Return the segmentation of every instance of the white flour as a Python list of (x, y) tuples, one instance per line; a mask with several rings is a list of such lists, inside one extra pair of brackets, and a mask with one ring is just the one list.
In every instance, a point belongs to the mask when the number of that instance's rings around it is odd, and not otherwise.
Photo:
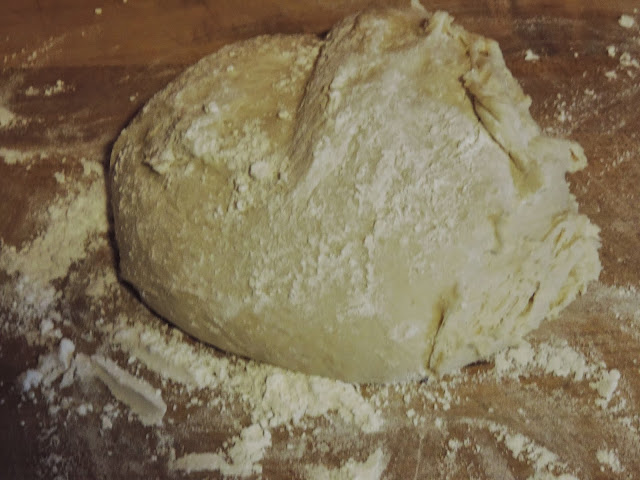
[(352, 459), (347, 460), (340, 467), (334, 468), (330, 468), (323, 465), (315, 465), (306, 467), (307, 480), (380, 480), (389, 460), (381, 449), (377, 449), (375, 452), (371, 453), (367, 459), (363, 462), (358, 462)]
[(601, 471), (606, 472), (604, 471), (609, 470), (615, 473), (621, 473), (623, 469), (617, 456), (616, 452), (612, 450), (601, 449), (597, 451), (596, 456), (599, 462), (602, 464)]
[(15, 120), (16, 117), (14, 113), (2, 105), (0, 103), (0, 128), (3, 128), (11, 126)]
[(224, 475), (245, 476), (263, 472), (260, 463), (264, 454), (265, 449), (271, 446), (271, 435), (269, 430), (264, 430), (257, 423), (242, 430), (241, 434), (231, 439), (231, 446), (226, 452), (212, 453), (193, 453), (185, 455), (170, 463), (171, 469), (180, 470), (190, 473), (196, 471), (219, 471)]
[(3, 244), (3, 252), (0, 261), (0, 267), (10, 275), (17, 273), (28, 281), (45, 285), (66, 275), (71, 265), (85, 257), (91, 251), (86, 249), (87, 243), (92, 235), (105, 233), (108, 227), (106, 216), (106, 196), (103, 181), (97, 181), (70, 198), (60, 199), (48, 207), (45, 218), (47, 223), (46, 230), (31, 242), (18, 248)]

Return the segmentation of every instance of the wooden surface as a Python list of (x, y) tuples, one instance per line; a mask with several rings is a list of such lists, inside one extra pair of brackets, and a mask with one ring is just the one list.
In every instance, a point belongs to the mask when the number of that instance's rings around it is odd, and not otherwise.
[[(138, 0), (101, 2), (6, 0), (0, 3), (0, 104), (25, 121), (18, 126), (0, 127), (0, 152), (21, 152), (22, 162), (0, 161), (0, 234), (2, 250), (34, 240), (43, 227), (43, 213), (55, 198), (74, 190), (73, 181), (83, 182), (81, 157), (106, 167), (111, 146), (118, 134), (149, 97), (195, 60), (227, 43), (263, 33), (325, 32), (340, 17), (372, 3), (364, 1), (236, 1)], [(457, 381), (444, 379), (456, 400), (446, 412), (416, 395), (407, 405), (401, 391), (387, 387), (389, 402), (384, 408), (385, 429), (370, 436), (322, 421), (322, 434), (312, 442), (296, 429), (273, 432), (273, 443), (262, 462), (263, 478), (304, 478), (300, 464), (322, 463), (336, 467), (351, 457), (361, 462), (373, 446), (382, 445), (390, 457), (383, 478), (527, 478), (534, 471), (531, 460), (516, 455), (486, 427), (488, 421), (501, 424), (554, 452), (577, 478), (638, 478), (640, 470), (640, 376), (636, 362), (640, 355), (640, 322), (628, 312), (616, 316), (615, 294), (600, 298), (590, 294), (530, 337), (532, 344), (566, 340), (573, 348), (621, 373), (619, 386), (608, 410), (595, 404), (597, 397), (587, 384), (540, 372), (520, 381), (496, 379), (491, 362), (467, 368)], [(568, 178), (582, 209), (602, 230), (602, 274), (594, 292), (640, 284), (640, 68), (620, 66), (619, 53), (626, 52), (640, 61), (640, 29), (623, 29), (616, 20), (625, 12), (640, 20), (634, 0), (600, 2), (536, 0), (442, 0), (424, 3), (429, 10), (447, 9), (465, 28), (499, 40), (509, 68), (533, 99), (532, 113), (544, 128), (582, 143), (589, 160), (587, 169)], [(168, 449), (160, 449), (154, 428), (162, 428), (177, 455), (195, 451), (215, 451), (229, 436), (229, 425), (203, 409), (186, 414), (186, 394), (147, 373), (148, 382), (159, 387), (174, 410), (167, 413), (163, 427), (144, 427), (137, 421), (122, 421), (105, 433), (97, 415), (50, 414), (46, 398), (26, 398), (17, 380), (50, 347), (25, 339), (9, 289), (16, 288), (16, 277), (0, 271), (2, 336), (0, 344), (0, 478), (220, 478), (216, 471), (188, 475), (168, 470)], [(75, 342), (77, 351), (91, 353), (97, 343), (87, 337), (99, 317), (108, 323), (120, 315), (152, 317), (125, 286), (114, 301), (93, 302), (86, 294), (83, 280), (99, 268), (115, 268), (116, 252), (107, 240), (104, 247), (88, 255), (57, 283), (57, 308), (65, 315), (64, 334)], [(65, 394), (74, 400), (85, 399), (97, 411), (111, 398), (108, 390), (74, 387)], [(597, 450), (614, 450), (625, 471), (614, 472), (597, 459)], [(58, 94), (26, 95), (29, 86), (43, 92), (60, 80), (65, 84)], [(295, 461), (284, 455), (288, 445), (303, 446), (304, 454)], [(428, 420), (417, 428), (406, 414), (410, 407)], [(379, 396), (382, 387), (364, 386), (364, 396)], [(524, 61), (527, 48), (541, 56), (538, 62)], [(448, 423), (446, 433), (432, 426), (436, 417)], [(68, 180), (60, 184), (53, 173), (62, 171)], [(616, 57), (606, 54), (609, 44), (616, 46)], [(605, 77), (607, 71), (616, 71), (615, 79)]]

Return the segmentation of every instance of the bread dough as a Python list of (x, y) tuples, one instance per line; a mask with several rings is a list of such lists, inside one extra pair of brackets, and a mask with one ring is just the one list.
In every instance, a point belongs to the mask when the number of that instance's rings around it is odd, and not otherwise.
[(339, 22), (323, 40), (311, 35), (260, 37), (228, 46), (196, 63), (151, 100), (115, 143), (111, 160), (112, 204), (122, 277), (133, 284), (150, 308), (199, 339), (230, 352), (304, 372), (359, 382), (401, 381), (457, 369), (515, 343), (547, 317), (553, 317), (600, 274), (598, 229), (578, 209), (564, 176), (587, 165), (578, 144), (544, 136), (528, 112), (530, 102), (508, 70), (496, 42), (464, 31), (443, 11), (431, 15), (416, 7), (406, 10), (371, 10)]

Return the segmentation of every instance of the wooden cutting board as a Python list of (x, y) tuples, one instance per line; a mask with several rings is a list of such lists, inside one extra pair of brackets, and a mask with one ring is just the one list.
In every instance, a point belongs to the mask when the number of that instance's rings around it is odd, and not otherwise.
[[(228, 443), (249, 422), (247, 411), (233, 408), (233, 401), (225, 397), (226, 410), (214, 407), (219, 387), (188, 391), (109, 343), (116, 324), (142, 322), (165, 334), (163, 322), (145, 309), (127, 285), (109, 283), (116, 271), (117, 254), (107, 226), (107, 204), (88, 203), (77, 211), (64, 199), (93, 198), (90, 188), (106, 191), (105, 171), (116, 136), (146, 101), (186, 66), (227, 43), (265, 33), (325, 32), (335, 21), (368, 5), (402, 5), (406, 2), (268, 0), (233, 1), (143, 0), (89, 2), (77, 0), (58, 2), (6, 0), (0, 3), (0, 240), (0, 328), (0, 478), (223, 478), (215, 468), (189, 473), (171, 468), (172, 458), (199, 452), (224, 452), (230, 460)], [(629, 0), (598, 2), (544, 0), (424, 1), (427, 10), (446, 9), (467, 29), (498, 40), (510, 69), (533, 99), (532, 114), (549, 133), (581, 142), (589, 160), (588, 168), (568, 178), (582, 210), (601, 228), (601, 280), (554, 322), (549, 322), (528, 338), (534, 353), (520, 364), (513, 357), (500, 377), (493, 362), (472, 365), (455, 377), (400, 387), (362, 386), (361, 396), (379, 409), (385, 425), (374, 433), (364, 433), (330, 412), (303, 425), (280, 425), (270, 430), (271, 442), (259, 462), (263, 479), (310, 478), (315, 464), (331, 470), (336, 478), (359, 470), (366, 479), (366, 460), (381, 450), (382, 478), (526, 478), (533, 476), (571, 474), (578, 478), (637, 478), (640, 474), (640, 310), (636, 288), (640, 288), (640, 66), (639, 4)], [(145, 426), (100, 382), (43, 383), (24, 392), (25, 371), (43, 369), (42, 358), (51, 352), (59, 356), (62, 337), (71, 340), (77, 354), (102, 355), (158, 390), (168, 407), (160, 426)], [(27, 292), (24, 275), (36, 261), (68, 263), (61, 277), (41, 271), (55, 295), (48, 300), (46, 288)], [(99, 232), (81, 220), (102, 217), (105, 228)], [(9, 256), (27, 261), (14, 271), (6, 267)], [(628, 14), (637, 22), (628, 29), (619, 24), (621, 14)], [(79, 242), (80, 255), (68, 255), (72, 242)], [(55, 221), (72, 229), (54, 235)], [(525, 60), (528, 49), (540, 58)], [(186, 337), (183, 344), (200, 348)]]

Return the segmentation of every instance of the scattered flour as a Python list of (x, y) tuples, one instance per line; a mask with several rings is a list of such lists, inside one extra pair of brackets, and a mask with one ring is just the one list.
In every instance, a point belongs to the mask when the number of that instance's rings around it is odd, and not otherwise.
[(613, 369), (609, 371), (604, 370), (599, 372), (598, 378), (589, 384), (600, 396), (600, 398), (596, 400), (596, 404), (604, 408), (607, 406), (618, 386), (621, 375), (617, 369)]
[(595, 283), (592, 288), (589, 296), (584, 299), (585, 306), (589, 311), (596, 312), (600, 314), (611, 314), (616, 320), (629, 319), (640, 325), (640, 290), (633, 286), (624, 286), (620, 287), (604, 285), (600, 283)]
[(2, 255), (0, 259), (0, 268), (11, 275), (17, 274), (29, 282), (45, 285), (66, 275), (71, 265), (85, 256), (87, 243), (92, 235), (103, 234), (107, 231), (108, 225), (106, 214), (106, 194), (104, 184), (97, 180), (86, 188), (82, 188), (74, 195), (69, 198), (61, 198), (48, 206), (46, 214), (48, 223), (44, 231), (35, 239), (19, 248), (4, 244), (1, 238)]
[(42, 87), (38, 87), (31, 85), (24, 90), (24, 95), (28, 97), (32, 97), (37, 96), (41, 94), (46, 97), (50, 97), (56, 95), (66, 92), (75, 90), (75, 88), (71, 85), (66, 84), (63, 80), (59, 79), (53, 84), (47, 85)]
[(495, 357), (495, 372), (498, 377), (508, 377), (513, 379), (524, 378), (542, 372), (547, 375), (570, 378), (577, 382), (585, 380), (592, 380), (588, 385), (599, 394), (599, 398), (595, 400), (595, 404), (605, 409), (617, 388), (621, 374), (617, 369), (608, 370), (603, 362), (590, 362), (584, 355), (573, 348), (566, 341), (562, 341), (557, 344), (542, 343), (534, 347), (527, 342), (523, 342), (518, 346), (499, 352)]
[(56, 304), (60, 300), (62, 291), (56, 288), (56, 283), (65, 277), (74, 263), (81, 262), (87, 255), (106, 244), (105, 234), (108, 228), (106, 209), (106, 196), (104, 183), (98, 179), (89, 183), (78, 182), (73, 188), (69, 188), (69, 196), (56, 198), (43, 212), (33, 212), (33, 217), (38, 218), (43, 226), (35, 238), (19, 246), (9, 245), (0, 237), (0, 269), (13, 280), (0, 284), (0, 300), (5, 304), (14, 305), (13, 312), (16, 318), (11, 322), (0, 322), (0, 329), (6, 334), (23, 335), (29, 343), (43, 343), (38, 330), (43, 320), (54, 321), (62, 317), (56, 310)]
[(635, 24), (635, 20), (632, 16), (627, 14), (622, 14), (619, 18), (618, 22), (621, 27), (626, 28), (632, 28)]
[(540, 56), (537, 54), (532, 51), (534, 50), (528, 49), (525, 53), (525, 58), (524, 56), (525, 61), (530, 61), (534, 62), (540, 60)]
[(91, 298), (96, 301), (100, 300), (116, 290), (118, 284), (118, 280), (115, 271), (112, 269), (105, 269), (96, 272), (91, 276), (89, 284), (86, 289), (86, 294)]
[(67, 88), (65, 85), (64, 81), (58, 79), (54, 85), (45, 87), (44, 92), (44, 96), (50, 96), (58, 94), (63, 92), (67, 90)]
[(561, 472), (568, 468), (564, 462), (560, 461), (557, 455), (551, 451), (535, 442), (526, 436), (520, 433), (511, 433), (507, 427), (491, 422), (487, 422), (487, 429), (494, 434), (499, 442), (503, 442), (514, 458), (521, 461), (525, 461), (534, 468), (534, 474), (528, 478), (532, 480), (551, 479), (576, 480), (578, 478), (569, 473)]
[[(45, 355), (40, 356), (37, 368), (27, 370), (22, 377), (22, 388), (23, 392), (27, 392), (38, 386), (49, 387), (61, 376), (68, 372), (72, 364), (73, 354), (76, 346), (68, 338), (63, 338), (59, 343), (58, 350)], [(62, 383), (67, 384), (68, 380)]]
[(334, 380), (287, 371), (274, 366), (248, 361), (235, 361), (226, 356), (216, 357), (206, 348), (193, 347), (182, 341), (178, 332), (168, 337), (162, 333), (141, 325), (119, 328), (114, 335), (114, 341), (130, 354), (143, 361), (146, 367), (166, 378), (197, 388), (220, 388), (230, 395), (241, 395), (251, 411), (252, 422), (273, 428), (285, 424), (301, 425), (307, 419), (324, 416), (333, 411), (344, 421), (367, 432), (374, 432), (382, 429), (383, 421), (381, 415), (362, 396), (354, 385)]
[(594, 376), (597, 367), (588, 364), (586, 358), (580, 353), (569, 346), (565, 340), (557, 345), (542, 343), (534, 347), (527, 342), (523, 342), (518, 346), (502, 351), (495, 356), (495, 368), (497, 376), (507, 376), (512, 378), (525, 377), (531, 375), (537, 370), (549, 375), (574, 378), (577, 382)]
[(136, 414), (143, 425), (161, 425), (167, 407), (162, 398), (160, 390), (154, 388), (146, 381), (130, 374), (121, 368), (114, 362), (99, 355), (93, 355), (91, 359), (94, 375), (98, 378), (107, 386), (114, 397), (128, 406), (132, 413)]
[(332, 411), (336, 411), (342, 420), (359, 428), (365, 433), (378, 431), (382, 426), (383, 422), (381, 417), (360, 394), (354, 385), (319, 377), (308, 376), (290, 372), (280, 371), (268, 374), (265, 380), (265, 390), (258, 408), (254, 413), (254, 421), (260, 421), (264, 418), (268, 418), (269, 425), (273, 427), (292, 421), (295, 425), (299, 423), (303, 417), (314, 417), (323, 416)]
[(104, 173), (102, 165), (98, 162), (92, 161), (87, 160), (84, 156), (79, 159), (83, 169), (83, 177), (102, 177)]
[[(338, 381), (286, 371), (279, 368), (253, 362), (213, 356), (207, 347), (193, 347), (180, 340), (181, 335), (174, 330), (168, 337), (160, 332), (140, 325), (118, 328), (112, 339), (125, 351), (144, 362), (146, 367), (167, 379), (184, 384), (191, 388), (219, 388), (232, 398), (242, 398), (242, 402), (249, 410), (251, 422), (232, 442), (234, 446), (225, 453), (221, 451), (210, 453), (189, 453), (172, 463), (170, 468), (189, 471), (202, 470), (218, 470), (224, 474), (245, 475), (259, 472), (259, 465), (270, 438), (270, 429), (281, 425), (307, 427), (314, 418), (323, 417), (331, 420), (331, 414), (335, 414), (343, 421), (367, 433), (381, 430), (383, 423), (381, 415), (361, 396), (356, 386)], [(261, 433), (262, 442), (254, 439), (258, 428)], [(251, 458), (249, 470), (246, 463), (237, 460)]]
[(14, 122), (16, 118), (16, 115), (4, 106), (0, 104), (0, 128), (5, 128), (11, 126)]
[(624, 68), (628, 68), (633, 67), (631, 68), (639, 69), (640, 67), (640, 62), (636, 59), (631, 56), (628, 52), (624, 52), (620, 55), (619, 60), (620, 66)]
[(620, 473), (624, 471), (624, 469), (621, 464), (615, 451), (613, 450), (601, 449), (596, 452), (596, 457), (602, 466), (601, 467), (601, 471), (609, 470), (615, 473)]
[(306, 480), (379, 480), (387, 466), (388, 458), (381, 449), (377, 449), (363, 462), (358, 462), (352, 459), (347, 460), (342, 466), (334, 469), (329, 468), (323, 465), (311, 465), (306, 467)]
[(181, 470), (187, 473), (202, 471), (219, 471), (224, 475), (230, 475), (242, 477), (262, 473), (262, 467), (259, 463), (263, 457), (265, 449), (271, 446), (271, 435), (269, 431), (262, 429), (259, 425), (255, 424), (242, 430), (239, 436), (234, 437), (231, 442), (231, 447), (225, 452), (207, 453), (190, 453), (170, 462), (170, 469), (175, 470)]
[(3, 158), (5, 164), (12, 165), (21, 165), (26, 164), (36, 158), (42, 158), (45, 153), (40, 151), (34, 152), (27, 152), (13, 149), (9, 149), (0, 147), (0, 157)]
[(63, 172), (55, 172), (54, 174), (54, 178), (55, 178), (57, 183), (62, 184), (63, 184), (66, 182), (66, 178)]

